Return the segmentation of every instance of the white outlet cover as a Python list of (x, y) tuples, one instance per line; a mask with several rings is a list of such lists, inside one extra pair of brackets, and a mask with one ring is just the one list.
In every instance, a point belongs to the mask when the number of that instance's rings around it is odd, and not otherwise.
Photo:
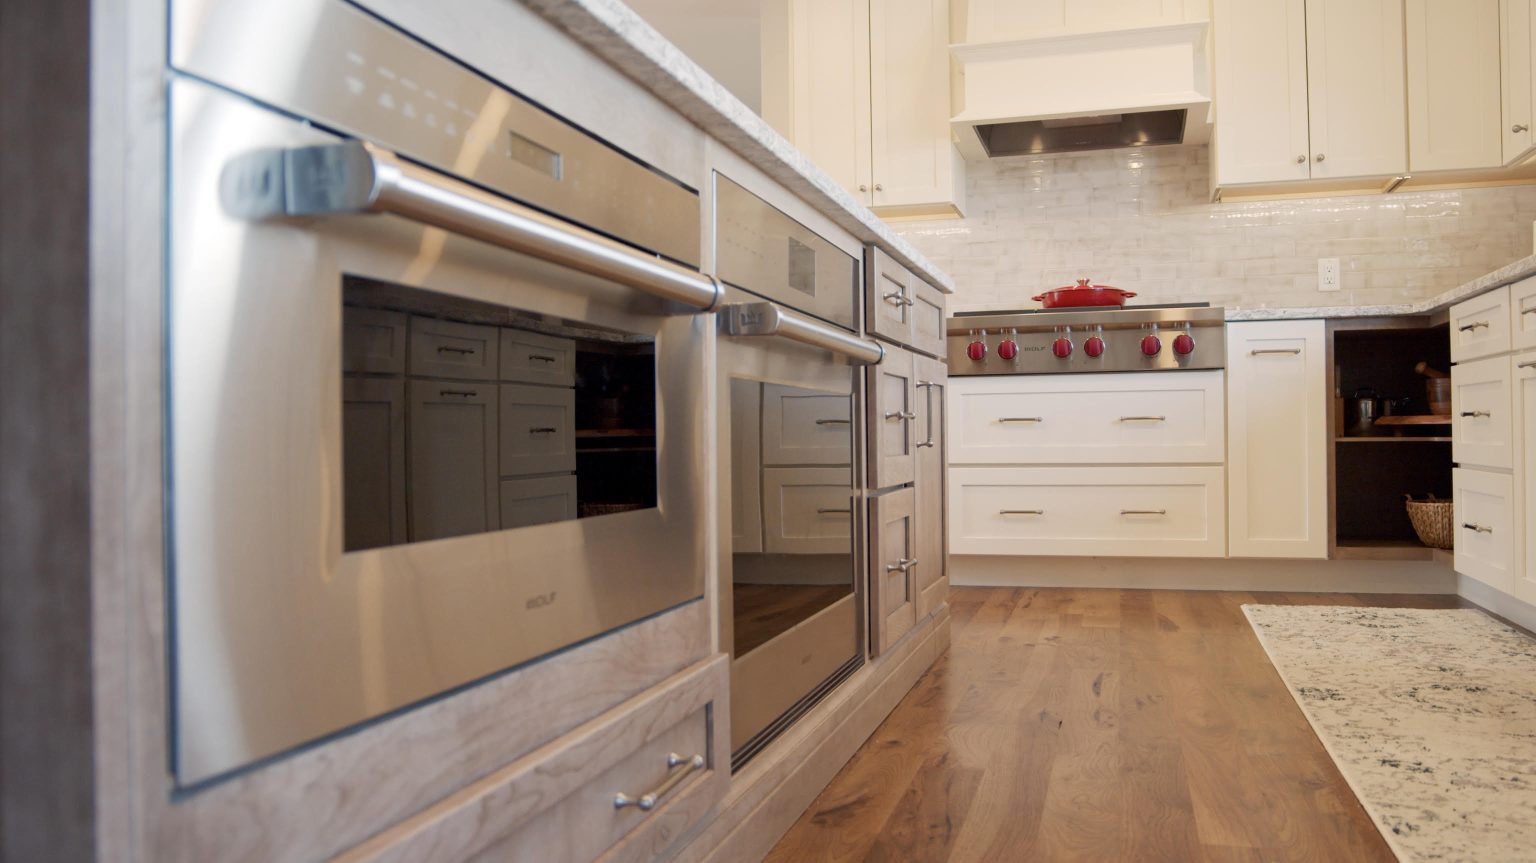
[(1318, 263), (1318, 291), (1333, 292), (1341, 290), (1341, 271), (1339, 258), (1319, 258)]

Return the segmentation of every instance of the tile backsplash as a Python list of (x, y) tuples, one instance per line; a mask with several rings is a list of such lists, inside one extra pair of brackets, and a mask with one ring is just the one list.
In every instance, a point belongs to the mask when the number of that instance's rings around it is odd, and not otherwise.
[[(1428, 298), (1532, 253), (1532, 223), (1536, 218), (1536, 185), (1210, 204), (1208, 147), (1173, 146), (1034, 157), (1012, 157), (967, 164), (967, 218), (893, 223), (892, 227), (954, 278), (958, 288), (950, 304), (953, 311), (1031, 307), (1030, 296), (1083, 278), (1137, 292), (1136, 304), (1207, 301), (1232, 308), (1389, 304)], [(1340, 258), (1343, 289), (1327, 293), (1317, 291), (1317, 259)]]

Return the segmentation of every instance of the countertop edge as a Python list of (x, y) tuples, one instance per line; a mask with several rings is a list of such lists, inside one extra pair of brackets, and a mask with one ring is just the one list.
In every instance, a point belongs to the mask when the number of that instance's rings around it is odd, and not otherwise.
[(900, 262), (946, 293), (954, 293), (954, 280), (896, 234), (871, 211), (859, 203), (755, 113), (625, 5), (615, 0), (520, 0), (600, 58), (648, 90), (708, 134), (725, 144), (862, 242), (878, 244)]

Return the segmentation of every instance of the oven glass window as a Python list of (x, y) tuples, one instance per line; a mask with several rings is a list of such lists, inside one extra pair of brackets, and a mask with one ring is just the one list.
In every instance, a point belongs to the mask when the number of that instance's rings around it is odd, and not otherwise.
[(652, 337), (376, 281), (348, 277), (343, 292), (342, 347), (344, 550), (353, 551), (618, 513), (657, 506), (655, 347)]
[[(853, 593), (852, 498), (852, 403), (850, 395), (734, 377), (730, 387), (731, 440), (733, 655), (738, 658), (758, 649)], [(853, 645), (826, 645), (851, 654)]]

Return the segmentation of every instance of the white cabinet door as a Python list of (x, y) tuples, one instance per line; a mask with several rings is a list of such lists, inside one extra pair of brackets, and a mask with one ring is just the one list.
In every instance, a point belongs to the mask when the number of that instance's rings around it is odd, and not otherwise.
[(1491, 167), (1503, 164), (1502, 108), (1500, 90), (1500, 13), (1498, 0), (1406, 0), (1406, 14), (1409, 139), (1409, 169), (1413, 171)]
[(1229, 530), (1229, 554), (1238, 557), (1323, 558), (1327, 557), (1327, 451), (1329, 435), (1326, 392), (1325, 325), (1324, 321), (1232, 322), (1227, 325)]
[(1529, 278), (1510, 286), (1509, 311), (1511, 322), (1511, 347), (1515, 350), (1536, 349), (1536, 277)]
[(417, 379), (410, 382), (407, 444), (410, 487), (409, 512), (411, 541), (420, 541), (495, 530), (499, 527), (497, 452), (497, 388), (495, 384)]
[[(405, 381), (401, 378), (365, 378), (349, 376), (343, 379), (343, 476), (344, 550), (351, 551), (407, 543), (405, 427), (406, 423)], [(402, 349), (404, 326), (400, 326)]]
[(1502, 356), (1454, 365), (1452, 371), (1452, 456), (1457, 465), (1509, 469), (1513, 466), (1513, 420), (1511, 414), (1510, 364), (1507, 358)]
[(912, 569), (923, 562), (916, 557), (915, 501), (913, 488), (900, 488), (873, 497), (869, 500), (871, 533), (870, 574), (871, 641), (872, 653), (878, 655), (885, 652), (913, 627), (916, 621), (916, 600), (912, 576)]
[(1516, 556), (1517, 566), (1514, 588), (1515, 595), (1525, 602), (1536, 604), (1536, 352), (1516, 355), (1513, 360), (1513, 399), (1517, 441), (1515, 470)]
[(924, 618), (944, 602), (948, 595), (947, 556), (945, 441), (945, 407), (948, 391), (946, 365), (941, 361), (924, 357), (913, 357), (917, 390), (916, 405), (916, 430), (923, 439), (917, 443), (916, 472), (914, 482), (918, 561), (913, 570), (918, 619)]
[(1475, 469), (1455, 468), (1453, 472), (1453, 487), (1455, 534), (1454, 567), (1457, 572), (1476, 579), (1500, 591), (1513, 594), (1514, 588), (1514, 509), (1512, 477), (1507, 474)]
[[(1337, 178), (1402, 173), (1408, 166), (1404, 129), (1403, 9), (1401, 0), (1306, 0), (1307, 71), (1312, 179)], [(1247, 4), (1246, 9), (1263, 4)]]
[(1532, 127), (1533, 121), (1533, 69), (1532, 65), (1533, 27), (1531, 0), (1500, 0), (1500, 56), (1502, 115), (1502, 156), (1505, 164), (1510, 164), (1527, 154), (1533, 145)]
[(949, 0), (871, 0), (869, 7), (869, 50), (873, 203), (878, 208), (922, 208), (955, 201), (963, 189), (963, 166), (951, 141), (950, 116)]
[(1215, 73), (1214, 87), (1218, 110), (1213, 153), (1219, 186), (1309, 179), (1307, 33), (1305, 0), (1277, 0), (1258, 4), (1241, 0), (1214, 0), (1212, 24)]

